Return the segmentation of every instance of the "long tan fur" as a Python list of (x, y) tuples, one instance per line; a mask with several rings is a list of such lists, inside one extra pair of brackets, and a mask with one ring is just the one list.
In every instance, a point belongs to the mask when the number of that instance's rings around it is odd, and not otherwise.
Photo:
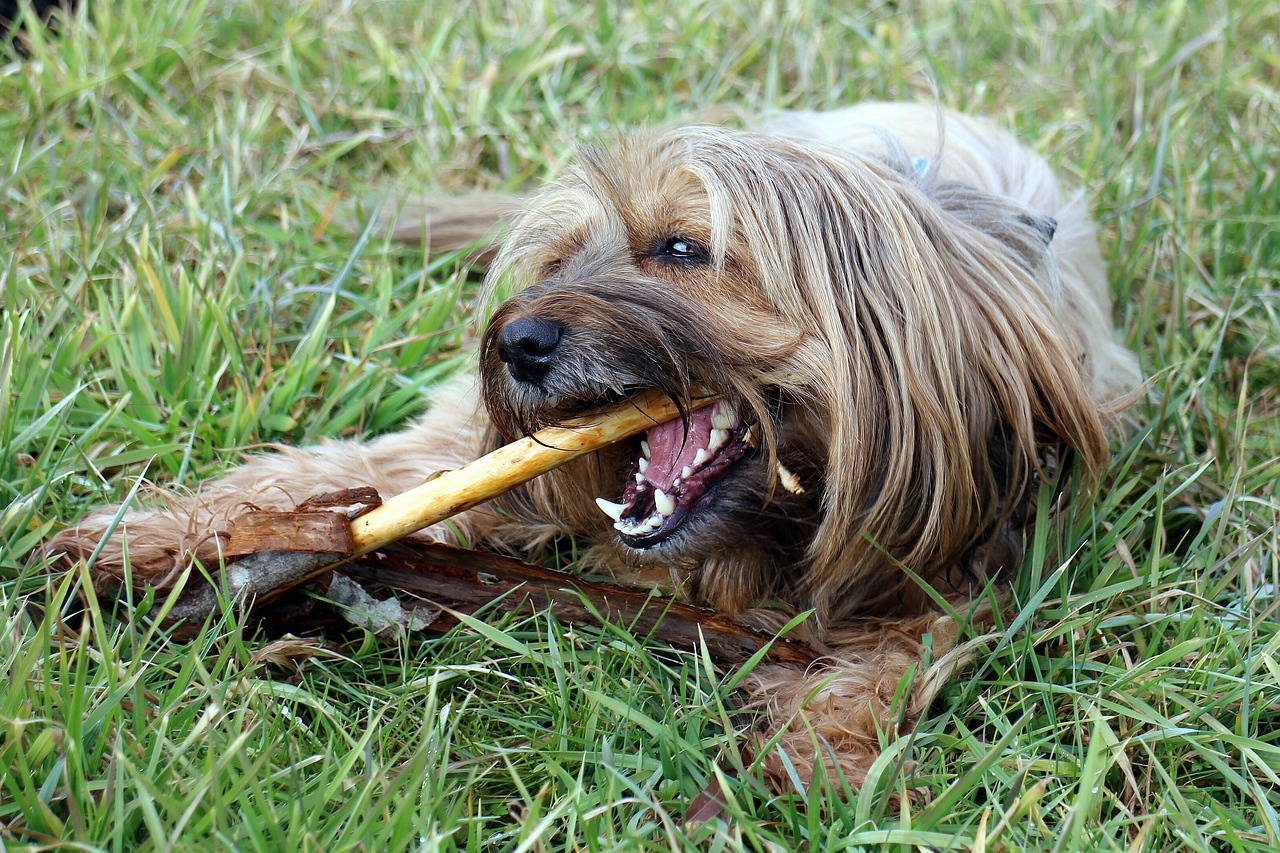
[[(876, 755), (879, 732), (919, 715), (963, 655), (950, 649), (958, 630), (912, 579), (922, 577), (963, 609), (972, 591), (1015, 570), (1037, 483), (1072, 458), (1087, 479), (1107, 464), (1106, 426), (1139, 380), (1133, 357), (1112, 339), (1105, 271), (1083, 202), (1066, 198), (1045, 162), (984, 122), (918, 105), (868, 104), (835, 113), (781, 113), (761, 120), (755, 132), (698, 126), (624, 136), (611, 147), (584, 150), (572, 170), (526, 201), (491, 195), (432, 205), (425, 218), (400, 228), (444, 249), (477, 242), (490, 257), (493, 234), (504, 234), (490, 277), (495, 306), (478, 352), (478, 371), (441, 390), (435, 410), (405, 432), (366, 443), (336, 443), (259, 458), (189, 495), (158, 491), (147, 508), (131, 510), (98, 556), (99, 566), (122, 572), (126, 556), (179, 570), (190, 557), (215, 560), (224, 524), (243, 504), (286, 508), (314, 493), (368, 483), (388, 494), (588, 405), (655, 386), (679, 401), (700, 383), (737, 402), (717, 445), (706, 415), (690, 415), (677, 442), (671, 430), (652, 429), (653, 467), (674, 466), (671, 472), (645, 474), (649, 444), (628, 443), (578, 460), (514, 493), (499, 509), (478, 509), (430, 535), (518, 551), (565, 532), (590, 540), (593, 560), (622, 578), (664, 569), (687, 597), (775, 627), (800, 609), (816, 611), (802, 631), (831, 651), (831, 666), (812, 672), (762, 667), (747, 689), (770, 713), (764, 766), (781, 786), (794, 767), (803, 779), (829, 756), (857, 783)], [(52, 547), (83, 557), (95, 548), (116, 511), (107, 507), (57, 537)], [(941, 660), (916, 679), (904, 709), (891, 703), (902, 679), (922, 658), (926, 633)], [(696, 440), (709, 444), (716, 472), (675, 473)]]

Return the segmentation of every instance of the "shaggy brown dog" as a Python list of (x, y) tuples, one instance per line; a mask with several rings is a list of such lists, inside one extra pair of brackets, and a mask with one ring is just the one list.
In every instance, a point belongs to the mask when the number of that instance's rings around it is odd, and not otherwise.
[[(1138, 380), (1133, 356), (1113, 341), (1103, 264), (1083, 202), (1066, 200), (1046, 163), (1005, 135), (978, 121), (925, 106), (868, 103), (839, 113), (781, 113), (752, 132), (696, 127), (626, 137), (610, 150), (586, 150), (573, 170), (525, 203), (490, 196), (439, 208), (429, 225), (437, 249), (481, 239), (503, 222), (508, 231), (490, 273), (491, 288), (506, 298), (489, 322), (479, 347), (480, 406), (469, 375), (449, 387), (425, 420), (404, 432), (363, 443), (332, 443), (258, 458), (189, 496), (162, 492), (149, 508), (131, 510), (97, 559), (106, 567), (131, 559), (183, 567), (192, 556), (216, 563), (221, 529), (246, 504), (285, 509), (316, 493), (368, 483), (387, 496), (416, 485), (434, 470), (458, 467), (487, 448), (601, 403), (654, 387), (682, 401), (696, 384), (717, 390), (727, 401), (652, 428), (643, 437), (583, 458), (526, 486), (497, 508), (476, 509), (430, 535), (517, 550), (566, 532), (592, 542), (594, 559), (623, 579), (665, 570), (687, 598), (774, 627), (799, 610), (814, 610), (804, 633), (830, 651), (830, 665), (816, 671), (761, 667), (747, 688), (771, 713), (769, 768), (781, 778), (789, 761), (802, 778), (832, 756), (856, 784), (878, 752), (878, 734), (920, 712), (955, 663), (955, 656), (918, 675), (903, 707), (892, 708), (894, 692), (924, 654), (923, 634), (943, 653), (957, 631), (919, 586), (924, 581), (957, 603), (1018, 562), (1037, 482), (1068, 457), (1094, 475), (1108, 460), (1103, 424)], [(95, 547), (114, 509), (91, 514), (55, 544), (79, 556)]]

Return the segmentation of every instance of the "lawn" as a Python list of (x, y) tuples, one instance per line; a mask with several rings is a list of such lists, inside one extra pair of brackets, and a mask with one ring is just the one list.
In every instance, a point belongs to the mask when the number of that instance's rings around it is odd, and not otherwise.
[[(0, 842), (6, 849), (513, 850), (1276, 850), (1280, 842), (1280, 152), (1280, 7), (1273, 0), (1022, 3), (639, 0), (633, 3), (258, 0), (91, 0), (54, 35), (32, 28), (25, 56), (0, 54), (0, 744)], [(547, 614), (389, 647), (361, 634), (271, 641), (224, 617), (187, 644), (171, 643), (146, 617), (157, 603), (144, 597), (113, 616), (78, 600), (85, 573), (45, 574), (37, 545), (90, 507), (124, 498), (145, 482), (196, 484), (257, 444), (387, 432), (416, 415), (434, 384), (456, 370), (480, 275), (458, 256), (431, 257), (362, 228), (387, 196), (405, 188), (516, 190), (560, 171), (578, 142), (622, 126), (777, 106), (832, 107), (868, 98), (919, 98), (995, 117), (1040, 149), (1088, 196), (1102, 228), (1121, 336), (1138, 351), (1150, 388), (1132, 410), (1103, 487), (1075, 512), (1039, 521), (1009, 611), (992, 632), (972, 634), (974, 660), (907, 737), (885, 736), (885, 760), (863, 790), (772, 794), (740, 751), (751, 721), (736, 710), (735, 671), (609, 632), (559, 624)], [(689, 803), (715, 779), (729, 802), (713, 821), (685, 823)]]

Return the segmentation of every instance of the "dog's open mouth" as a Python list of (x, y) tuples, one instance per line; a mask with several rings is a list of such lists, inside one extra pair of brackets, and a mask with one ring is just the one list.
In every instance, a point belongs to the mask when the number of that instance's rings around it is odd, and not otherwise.
[(637, 445), (636, 455), (620, 504), (598, 497), (597, 504), (612, 519), (623, 543), (632, 548), (642, 549), (654, 547), (673, 535), (690, 516), (696, 503), (754, 447), (757, 439), (755, 427), (745, 422), (734, 402), (721, 401), (689, 414), (687, 424), (678, 417), (650, 428)]

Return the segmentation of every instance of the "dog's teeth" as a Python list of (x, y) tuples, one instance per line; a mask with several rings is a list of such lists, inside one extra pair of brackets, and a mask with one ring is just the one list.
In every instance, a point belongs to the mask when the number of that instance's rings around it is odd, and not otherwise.
[(641, 447), (644, 459), (650, 458), (651, 454), (651, 449), (649, 444), (647, 440), (641, 440)]
[(798, 479), (795, 474), (785, 467), (781, 461), (777, 461), (777, 471), (781, 485), (789, 492), (797, 495), (804, 494), (805, 490)]
[(755, 447), (757, 443), (757, 434), (756, 427), (753, 423), (746, 431), (743, 438), (744, 443), (745, 443), (752, 447)]
[(662, 524), (662, 519), (656, 515), (647, 519), (643, 522), (621, 522), (615, 523), (614, 528), (627, 535), (636, 536), (645, 534), (655, 530)]
[(660, 515), (667, 517), (673, 514), (675, 507), (675, 500), (660, 489), (654, 492), (654, 499), (655, 507)]
[(681, 473), (681, 479), (685, 479), (689, 478), (693, 474), (691, 466), (683, 466)]
[(638, 469), (640, 474), (644, 474), (647, 470), (649, 465), (649, 459), (646, 457), (641, 457), (638, 464)]
[(635, 481), (638, 484), (643, 483), (645, 479), (643, 473), (638, 472), (634, 475)]
[(704, 448), (700, 448), (695, 455), (692, 467), (696, 468), (704, 464), (707, 460), (711, 458), (711, 455), (708, 450)]
[(601, 511), (616, 522), (620, 520), (622, 513), (626, 510), (626, 505), (609, 501), (603, 498), (597, 497), (596, 502)]
[(709, 443), (712, 449), (719, 447), (728, 441), (729, 434), (726, 429), (713, 428), (710, 432)]
[(640, 522), (629, 520), (618, 520), (613, 526), (617, 531), (630, 536), (641, 536), (657, 530), (665, 522), (665, 517), (657, 512)]
[(737, 412), (735, 403), (722, 401), (716, 405), (715, 411), (712, 413), (711, 424), (713, 428), (724, 429), (731, 429), (737, 421)]

